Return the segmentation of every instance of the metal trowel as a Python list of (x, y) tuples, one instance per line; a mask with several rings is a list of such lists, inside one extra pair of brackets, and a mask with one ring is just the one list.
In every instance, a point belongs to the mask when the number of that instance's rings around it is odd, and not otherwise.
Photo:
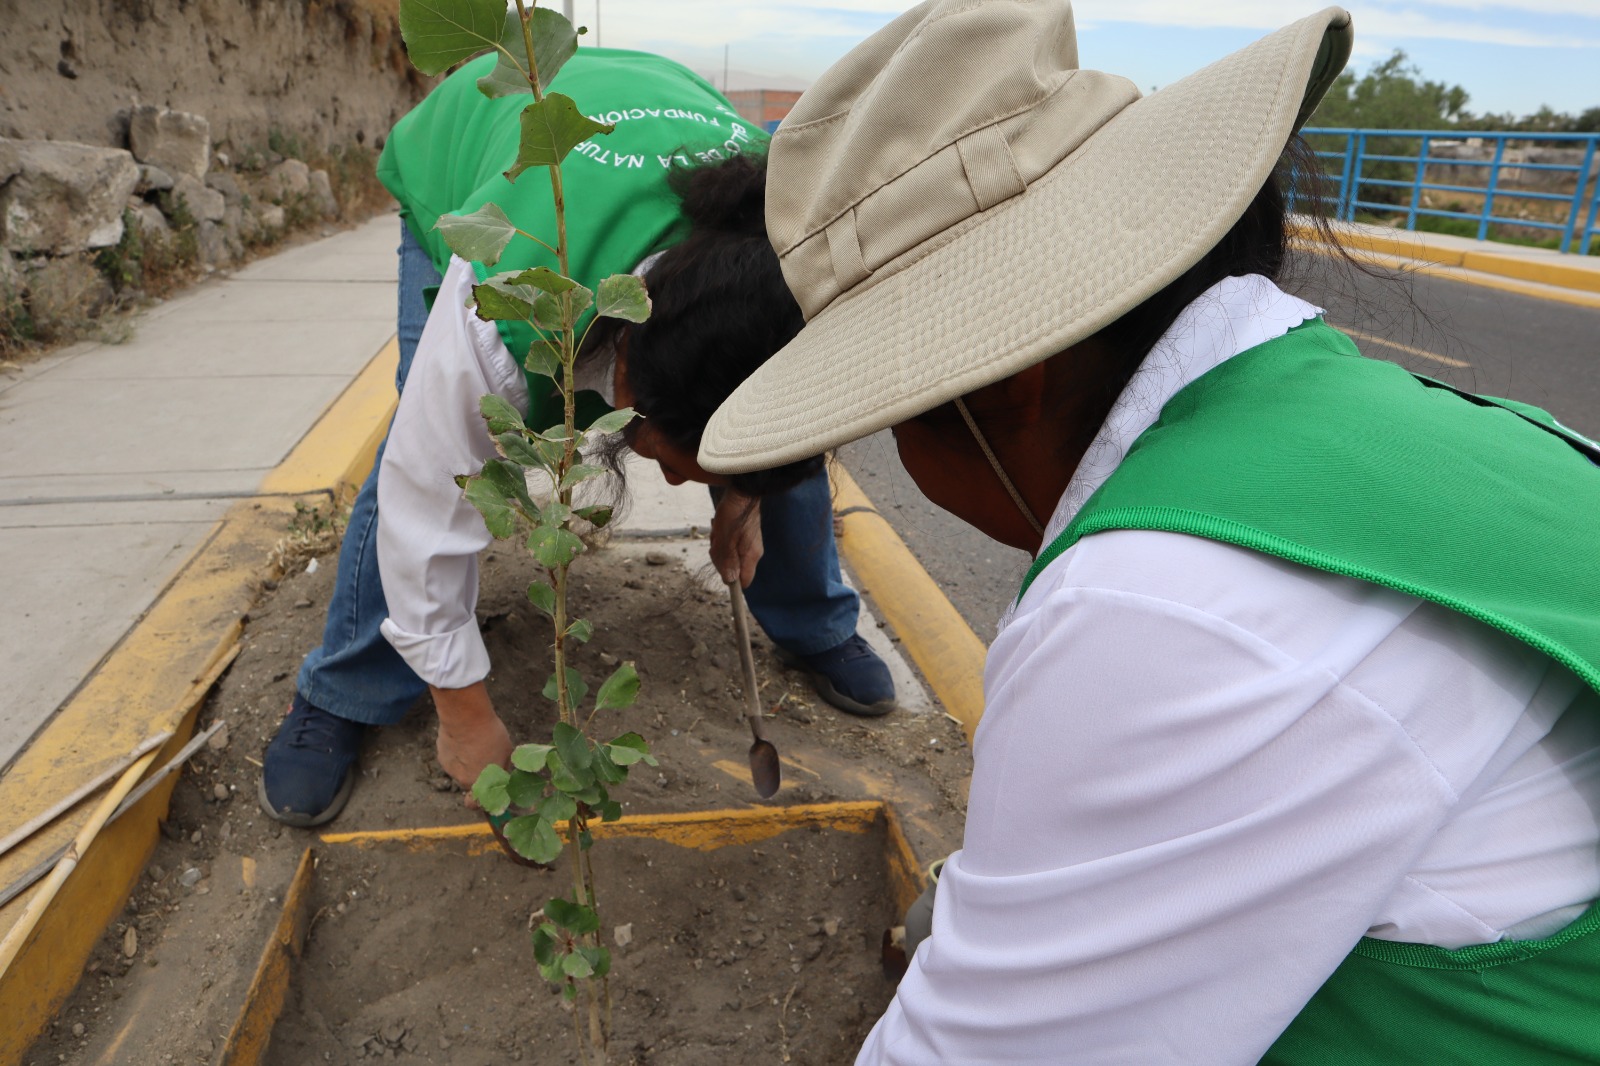
[(743, 674), (747, 705), (746, 717), (749, 723), (753, 740), (749, 753), (752, 782), (760, 798), (769, 798), (777, 792), (781, 783), (781, 772), (779, 755), (773, 744), (764, 738), (763, 715), (757, 682), (749, 632), (747, 610), (743, 593), (739, 581), (728, 582), (736, 638)]

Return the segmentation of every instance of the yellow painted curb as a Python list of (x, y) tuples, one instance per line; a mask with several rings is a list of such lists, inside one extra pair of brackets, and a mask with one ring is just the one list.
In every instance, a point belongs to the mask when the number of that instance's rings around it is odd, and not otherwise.
[[(200, 705), (237, 645), (243, 617), (258, 596), (262, 579), (271, 575), (271, 554), (295, 514), (293, 495), (267, 495), (237, 502), (213, 528), (148, 611), (0, 778), (0, 809), (8, 825), (21, 825), (118, 761), (150, 734), (170, 729), (173, 734), (153, 764), (160, 767), (189, 739)], [(74, 988), (96, 942), (121, 909), (151, 852), (177, 775), (172, 775), (120, 819), (97, 834), (0, 977), (0, 1066), (16, 1066)], [(329, 408), (267, 481), (280, 492), (336, 494), (342, 484), (364, 478), (393, 402), (393, 344), (386, 347)], [(8, 884), (81, 832), (100, 797), (93, 794), (0, 859), (0, 886)], [(0, 938), (17, 924), (43, 886), (36, 886), (0, 910)]]
[(838, 463), (830, 464), (836, 510), (844, 512), (838, 546), (948, 713), (960, 722), (969, 744), (984, 710), (983, 672), (987, 649), (887, 521), (879, 515), (861, 489)]
[[(1466, 252), (1460, 265), (1467, 269), (1528, 281), (1600, 294), (1600, 268), (1587, 268), (1578, 265), (1483, 251)], [(1574, 257), (1592, 261), (1600, 263), (1596, 257)]]
[[(652, 839), (707, 852), (726, 846), (755, 843), (796, 828), (813, 828), (863, 833), (869, 830), (884, 808), (882, 801), (848, 801), (819, 804), (711, 810), (681, 813), (628, 815), (612, 822), (591, 822), (589, 829), (596, 839)], [(464, 840), (481, 845), (473, 850), (499, 850), (485, 820), (462, 825), (405, 829), (324, 833), (320, 838), (324, 844), (366, 847), (397, 844), (413, 849), (427, 848), (444, 841)]]
[[(1409, 231), (1377, 232), (1334, 224), (1335, 237), (1344, 248), (1382, 261), (1380, 257), (1395, 257), (1415, 263), (1474, 271), (1478, 276), (1421, 268), (1420, 272), (1525, 295), (1590, 305), (1587, 300), (1571, 301), (1549, 291), (1496, 282), (1496, 279), (1510, 279), (1582, 294), (1600, 293), (1600, 257), (1570, 255), (1562, 257), (1523, 255), (1485, 249), (1463, 249), (1434, 243), (1429, 238), (1434, 235)], [(1315, 228), (1300, 222), (1291, 224), (1291, 235), (1302, 242), (1321, 243), (1321, 235)]]
[[(1371, 251), (1356, 249), (1351, 253), (1360, 259), (1396, 272), (1421, 274), (1524, 296), (1588, 308), (1600, 308), (1600, 295), (1478, 272)], [(1336, 255), (1332, 249), (1316, 242), (1302, 241), (1297, 246), (1320, 255)]]
[(307, 848), (303, 853), (285, 896), (280, 917), (262, 953), (239, 1015), (217, 1060), (217, 1066), (246, 1066), (260, 1062), (264, 1058), (273, 1029), (287, 999), (293, 963), (302, 955), (310, 921), (309, 907), (314, 860), (312, 850)]

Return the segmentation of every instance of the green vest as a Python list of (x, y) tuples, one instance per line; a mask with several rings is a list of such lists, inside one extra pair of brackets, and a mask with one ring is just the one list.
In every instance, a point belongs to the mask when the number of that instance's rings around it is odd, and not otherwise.
[[(572, 277), (592, 289), (607, 275), (631, 272), (644, 258), (682, 239), (687, 225), (666, 182), (671, 168), (766, 149), (767, 133), (739, 118), (727, 100), (698, 75), (660, 55), (613, 49), (581, 48), (556, 76), (550, 88), (570, 96), (588, 117), (616, 125), (615, 131), (578, 145), (562, 164)], [(514, 184), (502, 176), (516, 158), (520, 134), (519, 114), (533, 99), (524, 93), (491, 100), (477, 90), (476, 80), (494, 68), (494, 54), (473, 60), (447, 78), (393, 128), (378, 164), (378, 177), (397, 200), (412, 231), (442, 274), (451, 254), (433, 225), (442, 214), (467, 214), (489, 202), (498, 204), (518, 227), (553, 245), (556, 238), (550, 176), (542, 169), (528, 170)], [(492, 273), (557, 264), (554, 254), (525, 238), (515, 236), (492, 271), (475, 264), (480, 282)], [(541, 427), (561, 421), (549, 380), (529, 373), (530, 424)], [(514, 358), (523, 366), (533, 335), (527, 323), (501, 323), (501, 334)], [(580, 418), (586, 422), (605, 409), (596, 394), (580, 394)], [(577, 323), (580, 337), (593, 312)]]
[[(1046, 565), (1082, 537), (1117, 528), (1178, 532), (1235, 544), (1312, 567), (1393, 588), (1462, 612), (1542, 650), (1600, 690), (1600, 449), (1535, 407), (1466, 395), (1387, 363), (1363, 358), (1346, 336), (1317, 320), (1227, 361), (1178, 392), (1058, 539), (1041, 554), (1024, 580), (1023, 591)], [(1560, 933), (1540, 941), (1507, 941), (1455, 950), (1363, 938), (1261, 1061), (1276, 1066), (1600, 1063), (1600, 905)]]

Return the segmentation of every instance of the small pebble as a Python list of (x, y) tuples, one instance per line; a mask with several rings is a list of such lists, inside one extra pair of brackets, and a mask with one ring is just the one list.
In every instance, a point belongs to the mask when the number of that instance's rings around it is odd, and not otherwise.
[(74, 1023), (72, 1027), (72, 1033), (75, 1038), (82, 1038), (85, 1034), (86, 1030), (84, 1025), (81, 1023)]
[(230, 727), (224, 723), (207, 741), (207, 746), (214, 751), (222, 751), (226, 749), (230, 741)]
[(824, 921), (823, 926), (823, 931), (827, 937), (832, 937), (838, 934), (840, 926), (839, 920), (835, 918), (831, 918)]
[(626, 923), (615, 927), (613, 934), (615, 944), (619, 947), (627, 947), (633, 940), (633, 927), (632, 923)]
[(605, 666), (610, 667), (614, 667), (618, 665), (620, 661), (618, 657), (606, 652), (601, 652), (598, 656), (599, 661)]
[(202, 871), (197, 867), (190, 867), (184, 871), (180, 878), (180, 882), (185, 888), (195, 886), (203, 877)]
[(312, 601), (307, 598), (302, 598), (294, 602), (293, 607), (297, 609), (304, 609), (312, 607)]
[(672, 561), (672, 556), (665, 552), (657, 550), (648, 552), (645, 557), (647, 564), (653, 566), (661, 566), (670, 564)]
[(152, 881), (161, 881), (166, 875), (166, 870), (161, 866), (153, 863), (148, 869), (148, 875)]
[(138, 936), (136, 927), (130, 926), (124, 931), (122, 950), (124, 957), (132, 959), (138, 952)]
[(193, 844), (197, 844), (201, 842), (203, 838), (202, 831), (197, 829), (190, 834), (189, 838), (189, 842)]
[(219, 782), (213, 786), (213, 797), (218, 801), (224, 801), (229, 799), (231, 794), (226, 785)]

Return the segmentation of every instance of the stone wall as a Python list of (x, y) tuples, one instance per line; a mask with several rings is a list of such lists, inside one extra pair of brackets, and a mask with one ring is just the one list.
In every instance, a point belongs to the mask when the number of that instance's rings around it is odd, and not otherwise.
[(53, 0), (43, 3), (2, 0), (0, 10), (0, 135), (14, 139), (55, 139), (109, 147), (127, 147), (129, 112), (144, 104), (207, 116), (216, 148), (236, 159), (288, 138), (315, 155), (348, 143), (375, 143), (425, 91), (428, 81), (413, 71), (405, 56), (397, 25), (397, 0)]
[(0, 321), (0, 354), (83, 334), (86, 324), (110, 306), (161, 293), (193, 276), (228, 266), (295, 229), (339, 219), (355, 220), (388, 202), (371, 169), (388, 130), (432, 85), (409, 67), (397, 29), (397, 0), (67, 0), (39, 5), (0, 0)]

